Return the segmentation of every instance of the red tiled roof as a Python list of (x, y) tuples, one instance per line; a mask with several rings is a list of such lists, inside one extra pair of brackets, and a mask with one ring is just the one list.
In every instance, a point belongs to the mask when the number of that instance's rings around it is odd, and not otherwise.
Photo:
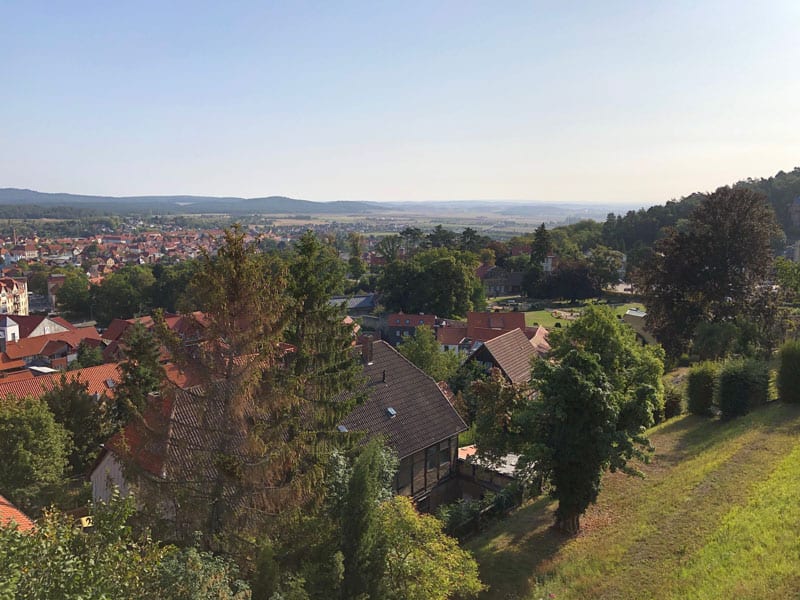
[(62, 332), (22, 339), (15, 342), (7, 342), (5, 354), (12, 360), (44, 354), (44, 350), (48, 343), (53, 341), (62, 342), (68, 345), (72, 348), (77, 348), (84, 339), (99, 339), (101, 335), (92, 327), (85, 327), (72, 331)]
[(518, 328), (524, 330), (526, 326), (525, 323), (525, 314), (521, 312), (507, 312), (503, 313), (485, 312), (469, 312), (467, 320), (467, 337), (473, 340), (485, 342), (498, 336)]
[(439, 327), (436, 332), (438, 342), (442, 345), (452, 346), (457, 345), (467, 336), (467, 328), (460, 326), (447, 326), (445, 327)]
[(400, 312), (401, 313), (390, 314), (387, 318), (387, 323), (389, 327), (398, 326), (410, 326), (408, 327), (423, 325), (433, 328), (436, 323), (436, 316), (431, 314), (407, 314)]
[(12, 504), (4, 497), (0, 494), (0, 526), (4, 527), (5, 526), (12, 522), (16, 523), (19, 531), (28, 531), (34, 528), (34, 522)]
[[(88, 383), (87, 393), (113, 396), (113, 388), (109, 387), (108, 382), (112, 381), (114, 386), (119, 383), (121, 375), (117, 364), (107, 364), (64, 372), (69, 382), (76, 380)], [(18, 398), (29, 396), (37, 398), (42, 396), (46, 392), (59, 385), (62, 373), (55, 373), (47, 375), (23, 379), (0, 379), (0, 399), (11, 395)]]

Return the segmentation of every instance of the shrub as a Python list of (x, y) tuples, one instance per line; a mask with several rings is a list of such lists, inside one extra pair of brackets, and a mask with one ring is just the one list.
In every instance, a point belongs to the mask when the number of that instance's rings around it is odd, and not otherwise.
[(785, 343), (781, 348), (779, 353), (780, 363), (777, 378), (777, 385), (780, 399), (784, 402), (795, 403), (800, 403), (800, 341), (793, 340)]
[(710, 416), (713, 414), (712, 409), (714, 402), (714, 392), (718, 369), (718, 364), (713, 362), (704, 362), (691, 368), (687, 377), (687, 408), (690, 413), (703, 416)]
[(765, 404), (769, 399), (769, 371), (766, 362), (751, 359), (747, 360), (735, 360), (727, 362), (720, 371), (717, 388), (717, 400), (724, 418), (730, 418), (745, 415), (758, 406)]
[(691, 365), (691, 360), (688, 354), (683, 352), (677, 360), (677, 366), (680, 367), (687, 367)]
[(681, 389), (676, 386), (670, 385), (665, 387), (664, 398), (664, 418), (669, 419), (681, 415), (684, 411), (684, 395)]

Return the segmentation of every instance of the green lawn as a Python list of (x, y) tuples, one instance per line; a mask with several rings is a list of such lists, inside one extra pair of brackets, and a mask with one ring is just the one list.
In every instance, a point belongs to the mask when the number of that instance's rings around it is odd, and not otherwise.
[[(570, 320), (566, 318), (559, 318), (553, 314), (554, 311), (569, 312), (576, 314), (581, 314), (582, 306), (573, 307), (566, 305), (554, 305), (543, 310), (529, 311), (525, 313), (526, 325), (530, 326), (537, 324), (549, 329), (555, 326), (555, 323), (560, 322), (562, 327), (569, 325)], [(611, 307), (615, 314), (623, 315), (629, 308), (644, 308), (641, 303), (612, 304)]]
[(772, 404), (731, 423), (685, 415), (652, 429), (651, 439), (657, 450), (651, 463), (643, 467), (645, 479), (630, 478), (620, 474), (607, 474), (597, 505), (590, 508), (582, 522), (583, 532), (572, 540), (551, 529), (555, 504), (546, 497), (526, 505), (469, 543), (481, 566), (482, 579), (492, 587), (482, 597), (499, 599), (582, 598), (636, 599), (795, 598), (800, 595), (800, 414), (800, 407)]

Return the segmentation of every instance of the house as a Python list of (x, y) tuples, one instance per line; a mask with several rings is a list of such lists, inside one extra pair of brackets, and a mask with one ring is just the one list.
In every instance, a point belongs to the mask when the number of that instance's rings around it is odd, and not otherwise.
[(526, 330), (525, 318), (525, 314), (521, 312), (469, 312), (467, 316), (467, 337), (474, 341), (484, 342), (510, 331), (517, 329)]
[(33, 521), (23, 513), (9, 501), (0, 494), (0, 527), (5, 527), (15, 523), (18, 529), (23, 532), (32, 530), (35, 527)]
[(482, 280), (487, 296), (496, 296), (517, 295), (522, 293), (523, 272), (511, 272), (499, 266), (494, 266), (483, 274)]
[(462, 322), (443, 321), (440, 327), (436, 328), (436, 338), (442, 351), (453, 351), (457, 353), (468, 352), (471, 345), (471, 342), (467, 335), (467, 324)]
[(29, 311), (28, 297), (27, 280), (23, 278), (18, 278), (4, 277), (0, 279), (0, 314), (28, 315)]
[[(364, 385), (353, 394), (366, 394), (367, 400), (352, 411), (338, 426), (340, 432), (363, 432), (370, 436), (381, 436), (399, 456), (400, 467), (395, 483), (395, 491), (412, 496), (421, 508), (430, 508), (459, 493), (455, 481), (458, 434), (467, 428), (436, 383), (386, 343), (369, 341), (360, 347), (365, 378)], [(113, 483), (125, 493), (130, 488), (119, 456), (126, 455), (135, 460), (144, 476), (166, 481), (186, 481), (186, 471), (202, 466), (206, 474), (200, 478), (207, 482), (217, 463), (215, 450), (220, 444), (220, 436), (235, 436), (223, 421), (225, 413), (222, 409), (210, 411), (202, 409), (214, 395), (206, 392), (204, 386), (194, 386), (155, 398), (144, 425), (131, 424), (107, 443), (91, 474), (94, 500), (109, 499)], [(185, 489), (189, 496), (204, 497), (205, 489)], [(155, 438), (144, 430), (160, 432)], [(348, 393), (341, 400), (352, 398)], [(213, 384), (223, 386), (225, 382)]]
[[(17, 339), (22, 339), (57, 333), (73, 332), (79, 329), (61, 317), (49, 317), (42, 315), (14, 315), (0, 317), (0, 333), (6, 332), (11, 327), (10, 331), (16, 335)], [(7, 336), (8, 341), (12, 341), (11, 336)]]
[(46, 366), (58, 369), (64, 368), (77, 357), (77, 350), (81, 343), (100, 344), (100, 336), (94, 327), (75, 328), (71, 330), (39, 335), (25, 338), (20, 338), (20, 327), (12, 318), (4, 317), (0, 321), (0, 371), (6, 372), (20, 370), (30, 366)]
[(485, 342), (470, 355), (467, 360), (475, 360), (488, 370), (495, 368), (499, 369), (504, 376), (510, 383), (518, 385), (528, 383), (531, 377), (531, 362), (540, 355), (537, 349), (527, 337), (523, 331), (518, 328)]
[(432, 329), (438, 328), (439, 322), (435, 315), (422, 313), (416, 314), (405, 314), (401, 312), (391, 314), (386, 317), (384, 329), (385, 333), (385, 338), (391, 345), (395, 346), (400, 343), (406, 337), (414, 335), (418, 326), (426, 326)]
[[(104, 346), (103, 359), (107, 362), (119, 361), (124, 359), (124, 337), (128, 330), (136, 323), (143, 325), (147, 330), (152, 331), (155, 326), (155, 322), (151, 316), (145, 316), (128, 319), (115, 318), (101, 335)], [(187, 346), (200, 342), (203, 338), (206, 325), (205, 316), (202, 312), (197, 311), (189, 315), (172, 314), (168, 313), (164, 315), (164, 323), (168, 329), (178, 336)], [(165, 350), (162, 354), (165, 362), (169, 357)]]
[(66, 377), (68, 382), (77, 381), (87, 384), (87, 392), (98, 400), (102, 398), (109, 399), (113, 396), (114, 390), (120, 381), (121, 373), (117, 364), (106, 364), (70, 371), (36, 376), (28, 370), (26, 378), (19, 375), (0, 380), (0, 398), (11, 396), (18, 398), (30, 397), (38, 398), (55, 387), (60, 386), (62, 374)]
[(19, 244), (13, 247), (11, 251), (10, 257), (13, 261), (26, 260), (34, 260), (38, 258), (39, 252), (35, 243), (27, 243), (25, 244)]
[(361, 348), (364, 373), (367, 379), (363, 387), (355, 393), (366, 392), (367, 400), (355, 408), (341, 423), (342, 430), (365, 432), (369, 437), (380, 436), (396, 452), (400, 462), (394, 484), (396, 494), (411, 496), (421, 510), (432, 510), (441, 503), (455, 499), (461, 493), (455, 477), (459, 433), (466, 430), (467, 426), (452, 406), (438, 384), (384, 341), (366, 342)]
[(351, 297), (340, 296), (332, 297), (328, 304), (335, 306), (340, 306), (344, 305), (346, 315), (353, 317), (362, 316), (370, 314), (374, 312), (377, 306), (377, 294), (368, 294), (364, 295), (359, 295)]

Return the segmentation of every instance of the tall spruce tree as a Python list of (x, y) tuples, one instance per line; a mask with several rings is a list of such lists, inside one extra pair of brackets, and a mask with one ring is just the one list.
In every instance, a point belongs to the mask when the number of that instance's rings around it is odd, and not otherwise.
[[(318, 502), (323, 491), (324, 465), (329, 449), (339, 441), (330, 431), (347, 403), (335, 404), (328, 395), (346, 389), (339, 376), (350, 368), (344, 355), (350, 351), (341, 322), (317, 313), (327, 288), (315, 289), (305, 309), (287, 290), (295, 285), (286, 264), (275, 256), (260, 254), (255, 246), (248, 244), (239, 226), (227, 231), (216, 256), (204, 255), (188, 292), (202, 312), (197, 328), (203, 329), (203, 341), (191, 346), (169, 343), (175, 357), (201, 379), (200, 385), (175, 392), (174, 420), (159, 428), (147, 424), (147, 430), (163, 437), (169, 431), (171, 457), (179, 457), (159, 479), (144, 478), (147, 503), (155, 507), (167, 500), (170, 504), (169, 526), (176, 537), (190, 540), (194, 531), (203, 531), (206, 547), (234, 554), (246, 565), (256, 553), (256, 540), (290, 535), (286, 518)], [(290, 331), (295, 333), (296, 347), (285, 342)], [(297, 326), (302, 318), (304, 330)]]
[(292, 303), (291, 314), (285, 333), (285, 340), (295, 347), (290, 356), (290, 372), (304, 398), (332, 410), (326, 428), (330, 428), (352, 407), (342, 403), (341, 399), (331, 402), (340, 392), (355, 388), (362, 370), (350, 349), (355, 339), (353, 322), (346, 318), (344, 306), (330, 304), (331, 296), (340, 290), (344, 277), (344, 267), (330, 246), (325, 245), (309, 230), (299, 241), (289, 264), (287, 294)]
[(535, 230), (531, 247), (531, 262), (539, 265), (543, 263), (550, 252), (552, 248), (552, 241), (550, 232), (546, 228), (545, 224), (543, 223)]
[(127, 330), (122, 339), (125, 359), (120, 365), (121, 379), (115, 390), (113, 407), (111, 416), (116, 428), (125, 426), (134, 416), (142, 414), (146, 407), (149, 394), (160, 390), (165, 376), (164, 368), (161, 363), (161, 347), (156, 337), (143, 324), (136, 322)]

